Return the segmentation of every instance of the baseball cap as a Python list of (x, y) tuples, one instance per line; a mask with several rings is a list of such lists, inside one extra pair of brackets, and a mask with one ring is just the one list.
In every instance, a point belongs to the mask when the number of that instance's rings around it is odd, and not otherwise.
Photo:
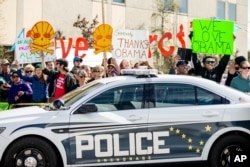
[(79, 61), (82, 62), (82, 58), (81, 58), (77, 56), (75, 56), (73, 60), (73, 62)]
[(36, 64), (35, 68), (42, 68), (42, 65), (40, 64)]
[(177, 67), (181, 65), (186, 64), (187, 66), (188, 62), (189, 61), (183, 60), (179, 60), (176, 65)]
[(64, 67), (68, 67), (68, 61), (64, 59), (60, 58), (61, 59), (57, 59), (56, 62), (57, 62), (64, 65)]
[(7, 59), (3, 59), (1, 63), (2, 64), (10, 64), (8, 60)]

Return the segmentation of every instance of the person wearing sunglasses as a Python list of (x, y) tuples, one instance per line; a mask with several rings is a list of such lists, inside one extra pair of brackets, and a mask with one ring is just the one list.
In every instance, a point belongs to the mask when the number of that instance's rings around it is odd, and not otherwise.
[(26, 103), (31, 102), (33, 93), (31, 86), (27, 83), (22, 80), (21, 79), (18, 72), (17, 71), (13, 71), (11, 75), (12, 82), (8, 95), (8, 100), (9, 104), (24, 103)]
[(85, 70), (81, 69), (77, 71), (75, 75), (74, 73), (74, 76), (76, 80), (77, 83), (76, 84), (74, 87), (74, 89), (85, 85), (87, 80), (87, 74)]
[(34, 68), (34, 75), (31, 76), (23, 75), (19, 64), (17, 60), (15, 60), (16, 65), (18, 69), (18, 73), (21, 79), (26, 82), (30, 84), (33, 91), (32, 100), (33, 103), (44, 103), (48, 102), (49, 95), (48, 94), (48, 89), (47, 78), (42, 72), (42, 65), (40, 64), (36, 64)]
[(33, 76), (35, 68), (32, 64), (27, 64), (24, 68), (24, 75), (29, 77)]
[(249, 94), (250, 92), (250, 65), (248, 61), (243, 61), (240, 63), (239, 70), (239, 75), (233, 78), (230, 84), (230, 88), (231, 87), (238, 90)]
[(96, 66), (92, 68), (91, 72), (92, 74), (92, 78), (87, 81), (87, 83), (91, 82), (91, 81), (103, 78), (105, 74), (104, 67), (100, 65), (96, 65)]
[[(200, 77), (205, 78), (216, 82), (219, 83), (221, 82), (222, 76), (225, 70), (230, 59), (230, 55), (228, 55), (226, 54), (221, 57), (219, 62), (217, 66), (216, 61), (216, 60), (214, 56), (205, 56), (202, 61), (202, 64), (197, 55), (197, 53), (192, 53), (191, 56), (194, 67), (195, 72), (197, 76), (202, 76)], [(192, 40), (193, 33), (191, 32), (189, 36), (190, 40)], [(202, 65), (203, 62), (203, 67)]]
[(239, 75), (239, 67), (241, 63), (241, 62), (246, 61), (246, 58), (243, 56), (239, 56), (234, 59), (234, 63), (232, 63), (229, 65), (227, 77), (225, 83), (225, 85), (230, 86), (230, 84), (233, 78)]

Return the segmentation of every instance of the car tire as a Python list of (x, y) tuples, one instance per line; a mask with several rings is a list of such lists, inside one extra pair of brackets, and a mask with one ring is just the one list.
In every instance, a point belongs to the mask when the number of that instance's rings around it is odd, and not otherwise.
[(233, 134), (235, 135), (229, 135), (222, 138), (217, 141), (210, 152), (209, 161), (210, 166), (213, 167), (226, 167), (230, 166), (230, 155), (234, 154), (241, 151), (248, 152), (250, 149), (249, 139), (248, 139), (245, 137), (239, 135)]
[(57, 158), (56, 153), (52, 146), (48, 142), (43, 139), (36, 137), (26, 137), (20, 139), (16, 141), (8, 147), (7, 151), (4, 156), (3, 162), (3, 166), (6, 167), (22, 167), (29, 166), (56, 167), (58, 163), (57, 162)]

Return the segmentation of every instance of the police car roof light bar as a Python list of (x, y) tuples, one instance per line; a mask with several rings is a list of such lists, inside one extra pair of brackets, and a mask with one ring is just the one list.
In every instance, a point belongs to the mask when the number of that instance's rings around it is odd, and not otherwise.
[(122, 69), (121, 72), (122, 75), (128, 75), (143, 76), (154, 77), (158, 74), (158, 70), (156, 69)]

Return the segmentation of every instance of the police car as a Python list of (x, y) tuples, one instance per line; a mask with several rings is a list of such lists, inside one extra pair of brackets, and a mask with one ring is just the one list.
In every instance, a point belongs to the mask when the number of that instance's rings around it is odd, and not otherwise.
[(245, 160), (250, 149), (250, 96), (230, 88), (205, 79), (191, 76), (165, 75), (157, 75), (155, 70), (125, 70), (123, 76), (102, 79), (94, 81), (65, 95), (47, 106), (37, 106), (18, 108), (6, 111), (0, 113), (0, 167), (44, 167), (115, 166), (149, 166), (153, 165), (162, 166), (172, 162), (183, 162), (208, 161), (212, 167), (226, 167), (236, 162)]

